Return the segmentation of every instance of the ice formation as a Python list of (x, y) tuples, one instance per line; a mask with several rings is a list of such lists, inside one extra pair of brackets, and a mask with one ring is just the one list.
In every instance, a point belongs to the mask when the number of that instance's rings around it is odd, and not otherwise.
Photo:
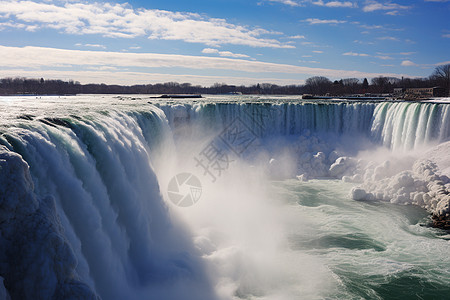
[(0, 216), (0, 242), (1, 256), (0, 273), (5, 278), (4, 285), (12, 299), (97, 299), (96, 295), (87, 285), (80, 281), (75, 271), (76, 259), (68, 242), (56, 211), (54, 199), (50, 197), (38, 199), (33, 192), (34, 188), (27, 163), (18, 154), (11, 152), (4, 146), (0, 146), (0, 203), (1, 207)]
[[(432, 214), (435, 226), (450, 229), (450, 178), (440, 170), (435, 162), (426, 159), (427, 155), (418, 158), (406, 157), (402, 162), (389, 160), (379, 163), (365, 159), (348, 156), (339, 156), (343, 154), (335, 150), (336, 145), (330, 145), (318, 136), (306, 130), (299, 138), (294, 147), (298, 154), (297, 159), (298, 169), (297, 178), (301, 181), (316, 178), (334, 178), (358, 184), (351, 191), (352, 199), (362, 201), (370, 201), (374, 200), (391, 202), (397, 204), (412, 204), (424, 208)], [(440, 155), (447, 157), (445, 153), (450, 153), (450, 143), (447, 143), (447, 147), (440, 145), (434, 148), (439, 148)], [(432, 157), (436, 160), (438, 154)], [(432, 149), (428, 152), (437, 152)]]
[(390, 177), (389, 172), (390, 165), (387, 161), (380, 165), (370, 167), (365, 171), (363, 183), (359, 186), (352, 189), (351, 195), (354, 200), (379, 200), (386, 201), (397, 204), (412, 204), (420, 206), (432, 213), (435, 226), (450, 229), (450, 179), (445, 175), (440, 174), (435, 163), (426, 159), (419, 159), (414, 162), (411, 170), (402, 171)]

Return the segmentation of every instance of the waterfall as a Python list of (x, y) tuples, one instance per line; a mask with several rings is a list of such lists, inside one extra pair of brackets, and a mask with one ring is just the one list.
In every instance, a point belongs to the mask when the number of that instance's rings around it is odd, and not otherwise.
[[(183, 228), (179, 228), (171, 219), (160, 194), (159, 185), (152, 166), (152, 153), (168, 128), (161, 110), (151, 108), (146, 111), (122, 112), (113, 109), (88, 115), (20, 121), (1, 136), (2, 151), (6, 165), (15, 173), (24, 172), (7, 190), (17, 191), (3, 196), (2, 202), (13, 201), (19, 205), (36, 205), (43, 208), (54, 203), (55, 208), (54, 227), (62, 226), (63, 230), (49, 230), (50, 234), (56, 234), (64, 239), (57, 247), (67, 247), (71, 250), (55, 258), (50, 255), (30, 258), (27, 265), (15, 275), (17, 282), (11, 282), (11, 277), (5, 278), (5, 285), (13, 298), (32, 298), (37, 295), (33, 284), (53, 274), (54, 282), (50, 282), (47, 290), (41, 290), (38, 294), (45, 298), (66, 293), (72, 288), (66, 282), (68, 276), (87, 284), (93, 292), (105, 299), (148, 299), (149, 295), (165, 298), (177, 298), (187, 292), (196, 293), (200, 299), (211, 299), (200, 263), (191, 253), (195, 252)], [(17, 248), (39, 249), (41, 240), (16, 241)], [(36, 200), (27, 204), (20, 194), (21, 185), (30, 173), (33, 183), (27, 181), (27, 196)], [(193, 286), (168, 289), (159, 284), (163, 282), (176, 286), (178, 282), (192, 281)], [(20, 154), (24, 161), (15, 167), (8, 155), (8, 150)], [(57, 268), (58, 264), (72, 266), (71, 272), (67, 274)], [(33, 269), (46, 268), (42, 263), (51, 268), (43, 273), (32, 273)], [(6, 274), (14, 265), (2, 268), (2, 274)], [(12, 211), (5, 219), (16, 220)], [(203, 285), (195, 291), (195, 285)], [(13, 264), (15, 260), (7, 259)]]
[(450, 138), (450, 105), (446, 104), (424, 103), (409, 103), (405, 102), (393, 103), (380, 103), (375, 109), (371, 129), (372, 137), (377, 141), (383, 145), (394, 150), (404, 150), (413, 149), (431, 142), (437, 143), (445, 141)]
[[(160, 191), (161, 183), (155, 172), (174, 160), (166, 149), (160, 149), (163, 144), (187, 132), (177, 129), (189, 126), (203, 128), (198, 134), (217, 133), (238, 118), (258, 137), (289, 136), (300, 135), (306, 130), (318, 133), (331, 133), (337, 136), (364, 136), (381, 146), (387, 147), (395, 151), (413, 149), (429, 143), (440, 143), (450, 139), (450, 105), (433, 103), (381, 102), (310, 102), (292, 101), (215, 103), (211, 101), (172, 104), (160, 103), (155, 106), (144, 102), (131, 102), (121, 107), (113, 105), (119, 100), (108, 99), (95, 106), (89, 102), (73, 103), (65, 102), (60, 111), (51, 101), (20, 106), (15, 110), (7, 106), (2, 107), (0, 129), (0, 202), (2, 209), (0, 216), (1, 276), (5, 279), (4, 284), (13, 298), (30, 299), (37, 295), (42, 297), (75, 296), (94, 299), (96, 295), (106, 299), (179, 299), (188, 294), (193, 299), (215, 299), (203, 260), (198, 255), (187, 231), (170, 213)], [(157, 153), (165, 151), (167, 161), (161, 162)], [(18, 252), (24, 260), (19, 261)]]
[(323, 132), (332, 132), (338, 134), (345, 134), (357, 132), (362, 133), (370, 129), (371, 119), (377, 104), (371, 103), (300, 103), (295, 103), (198, 103), (194, 104), (162, 105), (158, 106), (165, 112), (170, 125), (175, 126), (182, 122), (197, 122), (208, 128), (221, 129), (238, 117), (244, 120), (251, 128), (263, 136), (272, 135), (291, 135), (300, 134), (304, 129)]
[(341, 135), (363, 134), (377, 143), (393, 150), (406, 150), (413, 149), (431, 142), (438, 143), (450, 139), (450, 105), (446, 104), (410, 102), (355, 103), (337, 102), (312, 103), (308, 102), (289, 102), (285, 103), (206, 103), (167, 105), (161, 105), (160, 108), (164, 111), (171, 126), (175, 127), (182, 123), (196, 123), (200, 126), (214, 130), (222, 129), (238, 117), (242, 119), (261, 137), (272, 135), (300, 135), (304, 130)]

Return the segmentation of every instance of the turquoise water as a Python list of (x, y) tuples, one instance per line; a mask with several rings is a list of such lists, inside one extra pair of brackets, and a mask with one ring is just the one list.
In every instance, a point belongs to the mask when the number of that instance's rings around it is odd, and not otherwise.
[(338, 181), (322, 180), (315, 180), (304, 183), (293, 180), (274, 183), (276, 194), (280, 195), (286, 205), (290, 206), (299, 220), (303, 220), (300, 227), (295, 227), (289, 235), (289, 242), (292, 250), (302, 254), (306, 253), (319, 259), (329, 268), (337, 282), (336, 289), (331, 293), (319, 296), (319, 298), (344, 299), (447, 299), (450, 291), (450, 260), (448, 256), (450, 244), (445, 232), (428, 227), (428, 214), (422, 209), (411, 206), (401, 206), (377, 202), (356, 202), (350, 199), (348, 192), (351, 185)]

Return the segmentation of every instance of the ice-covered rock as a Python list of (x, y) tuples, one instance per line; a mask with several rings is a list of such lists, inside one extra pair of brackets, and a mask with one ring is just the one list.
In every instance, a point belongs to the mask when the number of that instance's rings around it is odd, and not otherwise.
[(353, 168), (354, 168), (356, 164), (354, 159), (349, 157), (340, 157), (330, 166), (329, 170), (329, 174), (331, 177), (338, 178), (343, 178), (341, 177), (347, 174), (352, 174), (354, 172)]
[(331, 164), (340, 156), (336, 151), (332, 150), (332, 147), (318, 136), (316, 134), (312, 134), (309, 130), (304, 130), (294, 146), (295, 151), (298, 155), (297, 160), (297, 174), (303, 174), (307, 178), (318, 178), (329, 177), (329, 173), (328, 171)]
[(56, 211), (54, 199), (50, 197), (38, 199), (34, 193), (32, 181), (27, 163), (18, 154), (11, 152), (4, 146), (0, 146), (0, 208), (0, 257), (2, 257), (0, 265), (0, 273), (4, 278), (4, 286), (12, 299), (97, 299), (95, 293), (85, 284), (78, 279), (75, 269), (77, 263), (71, 248), (66, 239)]
[(355, 187), (355, 188), (352, 189), (351, 192), (352, 199), (359, 201), (364, 200), (366, 200), (367, 194), (365, 190), (364, 189)]
[(296, 177), (299, 181), (306, 182), (308, 181), (308, 178), (306, 174), (300, 174), (302, 175), (297, 175)]

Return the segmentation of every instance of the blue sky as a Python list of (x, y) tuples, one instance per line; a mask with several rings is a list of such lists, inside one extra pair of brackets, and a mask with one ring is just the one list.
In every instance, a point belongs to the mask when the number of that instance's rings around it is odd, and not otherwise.
[(118, 84), (151, 83), (174, 81), (205, 85), (216, 83), (249, 84), (268, 82), (279, 84), (302, 84), (306, 78), (313, 76), (325, 76), (331, 79), (385, 76), (428, 77), (437, 65), (450, 63), (450, 0), (392, 1), (365, 0), (361, 1), (291, 0), (253, 0), (127, 1), (86, 1), (32, 0), (28, 1), (0, 0), (0, 77), (14, 76), (54, 78), (79, 81), (83, 83), (113, 83)]

